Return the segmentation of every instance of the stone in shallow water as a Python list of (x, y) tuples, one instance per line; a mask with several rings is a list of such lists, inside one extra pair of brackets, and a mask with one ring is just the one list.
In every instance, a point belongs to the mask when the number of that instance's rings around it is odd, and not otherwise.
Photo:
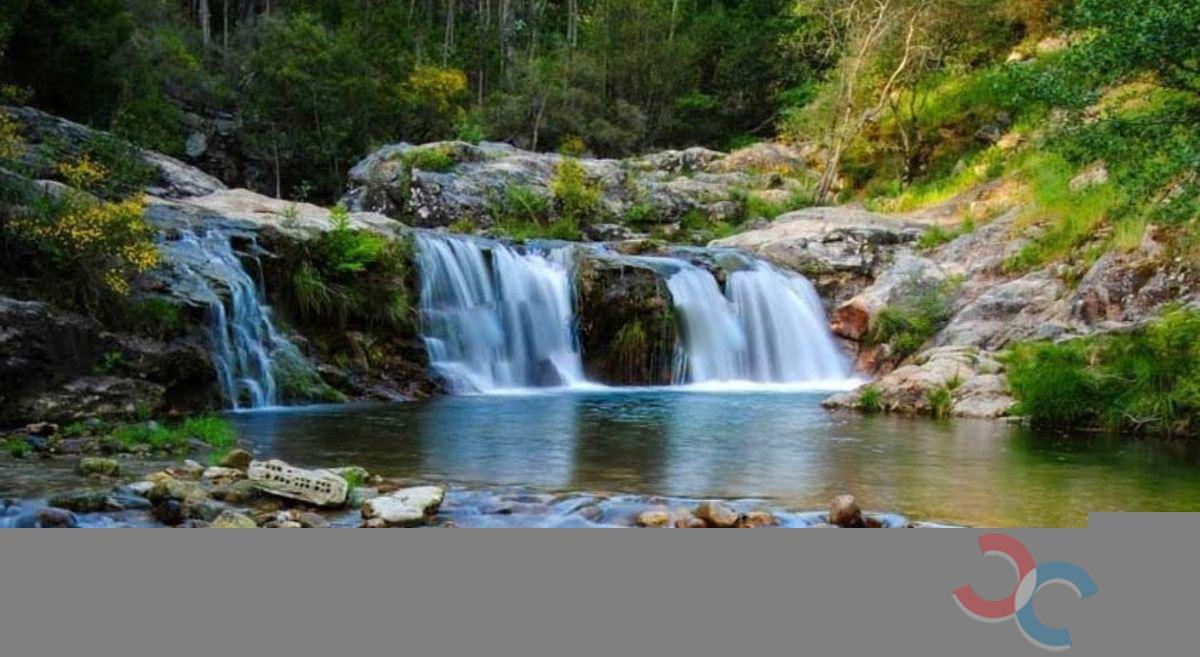
[(225, 485), (246, 478), (246, 473), (242, 470), (225, 467), (214, 467), (216, 466), (205, 469), (202, 475), (202, 479), (210, 481), (215, 485)]
[(78, 462), (76, 466), (76, 473), (82, 476), (98, 475), (108, 477), (119, 476), (121, 469), (119, 463), (112, 459), (96, 457), (85, 457)]
[(211, 524), (211, 528), (257, 528), (257, 524), (254, 520), (243, 514), (230, 510), (225, 510), (214, 519)]
[(428, 516), (436, 512), (444, 498), (444, 489), (434, 486), (401, 489), (389, 496), (372, 498), (363, 503), (362, 514), (365, 521), (364, 526), (377, 526), (380, 521), (385, 526), (398, 527), (424, 525)]
[(750, 528), (773, 527), (778, 525), (778, 521), (773, 514), (767, 511), (752, 511), (745, 514), (738, 522), (737, 527), (742, 528)]
[(664, 508), (658, 508), (641, 512), (636, 519), (636, 524), (640, 527), (652, 527), (654, 528), (667, 527), (671, 524), (671, 514)]
[(698, 517), (689, 509), (681, 507), (674, 510), (673, 514), (674, 520), (674, 526), (677, 528), (706, 528), (707, 524), (703, 520)]
[(844, 494), (837, 497), (831, 502), (828, 518), (830, 523), (838, 527), (851, 528), (860, 528), (868, 526), (853, 495)]
[(346, 480), (337, 474), (328, 470), (307, 470), (294, 467), (280, 460), (253, 461), (248, 468), (249, 479), (260, 489), (271, 494), (307, 502), (319, 506), (336, 506), (344, 504), (347, 498), (348, 486)]
[(709, 526), (717, 528), (731, 528), (736, 526), (739, 520), (740, 516), (733, 508), (723, 502), (715, 501), (708, 501), (700, 504), (697, 508), (695, 515), (706, 522)]
[(14, 526), (20, 528), (73, 528), (78, 527), (78, 522), (74, 514), (67, 510), (58, 508), (47, 507), (30, 514), (22, 515), (16, 519)]
[(242, 470), (247, 470), (253, 459), (250, 453), (242, 449), (234, 449), (222, 458), (219, 464), (221, 467)]

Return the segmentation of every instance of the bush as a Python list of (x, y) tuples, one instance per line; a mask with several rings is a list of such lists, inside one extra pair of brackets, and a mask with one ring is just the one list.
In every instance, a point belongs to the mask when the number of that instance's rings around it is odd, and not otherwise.
[(15, 437), (9, 439), (4, 442), (4, 448), (7, 453), (14, 458), (25, 458), (32, 451), (30, 445), (24, 439)]
[(407, 239), (390, 239), (372, 232), (349, 228), (349, 212), (340, 204), (332, 210), (333, 229), (321, 235), (319, 239), (302, 247), (291, 281), (291, 302), (304, 320), (316, 323), (327, 323), (342, 327), (354, 322), (372, 326), (407, 327), (411, 319), (412, 310), (407, 291), (407, 281), (411, 259), (411, 242)]
[(860, 393), (857, 407), (860, 412), (867, 414), (875, 414), (884, 411), (882, 395), (876, 387), (866, 385)]
[(1064, 343), (1030, 343), (1016, 346), (1006, 357), (1010, 389), (1019, 401), (1018, 410), (1036, 425), (1067, 428), (1082, 427), (1173, 435), (1195, 435), (1200, 432), (1200, 311), (1171, 309), (1144, 329), (1131, 334), (1079, 339)]
[(587, 180), (586, 173), (577, 158), (570, 156), (564, 156), (557, 167), (556, 173), (551, 182), (555, 213), (559, 219), (567, 220), (578, 225), (588, 222), (600, 214), (600, 202), (601, 191), (598, 185)]
[(403, 160), (406, 166), (410, 169), (432, 172), (447, 172), (452, 170), (456, 163), (449, 149), (440, 147), (418, 148), (410, 151), (404, 155)]
[(917, 352), (945, 323), (951, 315), (951, 298), (956, 292), (960, 282), (951, 280), (937, 286), (925, 286), (914, 280), (907, 285), (909, 289), (902, 302), (881, 309), (872, 320), (868, 334), (868, 341), (875, 345), (890, 345), (893, 358), (902, 359)]

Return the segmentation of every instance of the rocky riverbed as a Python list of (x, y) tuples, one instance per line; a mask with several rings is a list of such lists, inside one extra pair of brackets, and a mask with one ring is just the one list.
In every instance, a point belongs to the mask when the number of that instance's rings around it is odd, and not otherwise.
[(26, 438), (40, 448), (23, 456), (0, 455), (0, 480), (4, 481), (0, 506), (0, 527), (180, 527), (184, 528), (467, 527), (675, 527), (679, 528), (852, 527), (898, 528), (940, 525), (911, 521), (896, 514), (863, 511), (853, 496), (843, 494), (832, 501), (828, 510), (795, 510), (760, 499), (706, 500), (601, 492), (559, 492), (510, 487), (480, 488), (382, 477), (356, 465), (324, 469), (300, 468), (237, 448), (220, 455), (201, 445), (190, 446), (186, 458), (172, 460), (160, 453), (141, 451), (117, 453), (85, 445), (80, 453), (70, 438), (57, 438), (46, 425), (29, 426)]

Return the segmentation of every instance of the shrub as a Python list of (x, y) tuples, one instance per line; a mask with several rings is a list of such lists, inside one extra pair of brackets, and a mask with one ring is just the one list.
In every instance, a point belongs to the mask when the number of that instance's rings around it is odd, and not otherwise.
[(411, 257), (411, 242), (407, 239), (390, 239), (372, 232), (349, 228), (349, 212), (340, 204), (332, 210), (333, 229), (325, 233), (317, 240), (303, 246), (290, 281), (291, 303), (305, 321), (333, 324), (342, 328), (351, 322), (396, 327), (407, 326), (411, 318), (411, 306), (406, 287)]
[(875, 414), (884, 411), (882, 395), (876, 387), (866, 385), (860, 393), (857, 405), (858, 410), (866, 414)]
[(31, 448), (27, 441), (21, 438), (14, 437), (9, 439), (4, 442), (4, 448), (7, 453), (14, 458), (25, 458), (31, 452)]
[(154, 339), (162, 340), (179, 332), (183, 327), (183, 319), (180, 313), (180, 307), (166, 298), (156, 297), (149, 297), (128, 303), (124, 311), (124, 317), (131, 329)]
[(1029, 343), (1016, 346), (1007, 355), (1009, 386), (1019, 402), (1018, 410), (1036, 425), (1056, 427), (1097, 427), (1117, 431), (1146, 432), (1173, 435), (1194, 435), (1200, 432), (1200, 310), (1170, 309), (1157, 320), (1136, 333), (1079, 339), (1063, 343)]
[(946, 419), (950, 417), (953, 407), (953, 397), (952, 390), (947, 386), (942, 386), (929, 391), (927, 398), (931, 416), (935, 419)]
[(882, 308), (872, 320), (868, 335), (869, 342), (876, 345), (889, 344), (894, 357), (901, 359), (917, 352), (945, 323), (951, 315), (951, 300), (959, 285), (959, 281), (950, 280), (940, 285), (930, 287), (913, 280), (908, 285), (908, 292), (900, 303)]
[(601, 191), (598, 185), (587, 180), (586, 173), (577, 158), (570, 156), (564, 156), (557, 167), (555, 175), (550, 184), (554, 199), (554, 207), (557, 217), (579, 224), (589, 221), (600, 213), (600, 199)]
[(456, 163), (449, 149), (445, 147), (439, 146), (438, 147), (418, 148), (410, 151), (404, 155), (403, 160), (406, 166), (410, 169), (433, 172), (447, 172), (452, 170)]

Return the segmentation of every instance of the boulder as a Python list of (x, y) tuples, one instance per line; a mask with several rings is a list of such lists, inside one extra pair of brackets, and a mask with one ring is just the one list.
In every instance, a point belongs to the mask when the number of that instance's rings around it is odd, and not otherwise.
[(679, 528), (705, 528), (708, 526), (703, 520), (698, 517), (689, 509), (681, 507), (676, 509), (672, 512), (674, 527)]
[(233, 449), (220, 460), (219, 465), (224, 468), (231, 468), (244, 471), (248, 469), (253, 457), (248, 451), (241, 449)]
[(867, 526), (866, 522), (854, 496), (847, 494), (836, 496), (831, 503), (828, 516), (829, 523), (837, 527), (850, 528), (863, 528)]
[(743, 516), (738, 522), (737, 527), (742, 528), (751, 528), (774, 527), (778, 525), (778, 521), (774, 515), (767, 511), (750, 511)]
[(217, 486), (223, 486), (247, 478), (246, 471), (232, 468), (215, 466), (204, 470), (201, 478)]
[(68, 510), (59, 508), (48, 507), (39, 510), (32, 514), (18, 518), (15, 526), (22, 527), (49, 528), (75, 528), (79, 526), (76, 516)]
[(243, 514), (230, 510), (224, 510), (211, 523), (211, 528), (257, 528), (257, 524), (254, 520)]
[(727, 504), (719, 501), (707, 501), (702, 503), (697, 507), (695, 515), (706, 523), (709, 527), (722, 528), (731, 528), (737, 525), (741, 517), (739, 513)]
[(105, 477), (114, 477), (120, 475), (121, 469), (120, 463), (113, 459), (96, 457), (85, 457), (78, 462), (76, 466), (76, 473), (82, 476), (90, 476), (95, 475)]
[(174, 527), (181, 525), (187, 518), (187, 513), (184, 506), (180, 501), (172, 499), (165, 499), (154, 505), (151, 514), (154, 519), (164, 525)]
[(56, 495), (50, 498), (48, 502), (52, 507), (64, 509), (77, 513), (94, 513), (110, 510), (108, 495), (105, 491), (87, 490), (78, 490)]
[(30, 424), (25, 427), (25, 432), (31, 436), (46, 437), (50, 437), (56, 435), (59, 430), (59, 425), (49, 422), (39, 422)]
[(671, 525), (672, 519), (670, 513), (662, 507), (641, 512), (636, 518), (636, 524), (640, 527), (649, 527), (656, 528), (667, 527)]
[(390, 495), (369, 499), (363, 503), (361, 512), (365, 522), (378, 521), (389, 527), (407, 527), (425, 524), (428, 517), (436, 512), (444, 498), (444, 489), (433, 486), (400, 489)]
[(268, 461), (253, 461), (248, 467), (248, 477), (259, 489), (270, 494), (306, 502), (318, 506), (338, 506), (345, 503), (349, 486), (344, 478), (330, 470), (310, 470), (294, 467), (280, 460)]

